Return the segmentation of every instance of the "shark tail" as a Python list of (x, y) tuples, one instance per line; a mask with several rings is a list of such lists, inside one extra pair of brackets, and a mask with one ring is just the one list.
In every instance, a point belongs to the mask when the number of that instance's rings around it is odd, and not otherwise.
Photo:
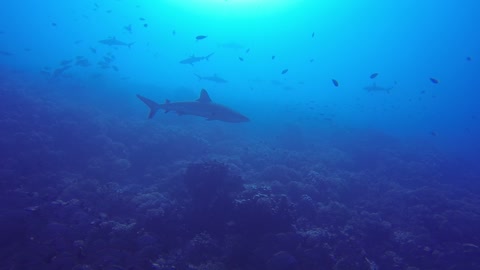
[(208, 61), (209, 59), (214, 53), (212, 53), (208, 55), (204, 58)]
[(148, 119), (150, 119), (154, 117), (154, 116), (161, 107), (162, 106), (154, 101), (142, 96), (137, 94), (136, 96), (150, 108), (150, 113), (149, 111)]

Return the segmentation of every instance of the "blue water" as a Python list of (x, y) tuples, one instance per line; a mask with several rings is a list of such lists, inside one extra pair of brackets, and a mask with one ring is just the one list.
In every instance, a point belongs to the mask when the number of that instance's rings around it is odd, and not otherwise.
[[(480, 51), (480, 5), (474, 1), (351, 1), (263, 0), (27, 1), (2, 2), (0, 23), (0, 269), (215, 269), (313, 270), (318, 269), (480, 269), (480, 106)], [(209, 119), (178, 109), (146, 119), (150, 109), (135, 96), (139, 94), (161, 104), (165, 102), (196, 101), (204, 88), (213, 101), (249, 118), (249, 122), (233, 123)], [(192, 65), (179, 63), (193, 56), (201, 58)], [(215, 82), (198, 76), (223, 78), (226, 82)]]

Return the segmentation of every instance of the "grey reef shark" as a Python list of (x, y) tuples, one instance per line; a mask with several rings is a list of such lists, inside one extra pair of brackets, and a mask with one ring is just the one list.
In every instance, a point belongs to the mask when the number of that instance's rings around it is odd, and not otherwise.
[(114, 37), (112, 37), (107, 39), (101, 40), (98, 41), (98, 42), (105, 45), (112, 46), (127, 46), (129, 49), (134, 43), (135, 42), (130, 43), (126, 43), (122, 41), (118, 40)]
[(203, 56), (198, 56), (193, 55), (187, 58), (180, 61), (179, 63), (182, 64), (188, 64), (192, 65), (197, 62), (203, 61), (204, 60), (208, 61), (209, 59), (214, 53), (210, 53), (209, 55)]
[(197, 74), (195, 74), (198, 78), (200, 80), (206, 80), (211, 81), (217, 83), (226, 83), (228, 82), (224, 79), (220, 77), (216, 74), (215, 74), (212, 76), (201, 76)]
[(210, 98), (206, 90), (202, 89), (199, 97), (196, 101), (171, 102), (167, 99), (165, 103), (161, 104), (137, 94), (137, 97), (150, 108), (150, 112), (148, 116), (149, 119), (153, 118), (157, 111), (161, 109), (166, 113), (173, 111), (180, 115), (192, 115), (206, 118), (208, 121), (215, 120), (233, 123), (250, 122), (249, 118), (223, 105), (213, 102)]
[(385, 87), (379, 86), (375, 83), (372, 84), (372, 85), (364, 87), (363, 89), (369, 92), (385, 92), (389, 93), (391, 89), (392, 90), (396, 85), (396, 81), (393, 86), (387, 88)]

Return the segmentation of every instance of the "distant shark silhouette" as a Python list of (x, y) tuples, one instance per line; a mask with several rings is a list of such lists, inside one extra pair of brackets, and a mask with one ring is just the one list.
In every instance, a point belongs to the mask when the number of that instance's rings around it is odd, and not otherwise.
[(377, 86), (376, 83), (373, 83), (372, 85), (364, 87), (363, 89), (369, 92), (379, 92), (383, 91), (389, 93), (391, 89), (392, 89), (396, 86), (396, 82), (395, 81), (394, 85), (388, 88), (383, 87), (381, 86)]
[(226, 83), (228, 82), (224, 79), (220, 77), (216, 74), (215, 74), (212, 76), (201, 76), (197, 74), (195, 74), (199, 79), (200, 80), (206, 80), (211, 81), (217, 83)]
[(153, 118), (157, 111), (161, 109), (165, 110), (165, 112), (174, 111), (179, 115), (193, 115), (203, 117), (209, 120), (216, 120), (234, 123), (246, 122), (250, 121), (247, 117), (225, 106), (212, 102), (206, 90), (202, 89), (199, 97), (196, 101), (176, 102), (171, 102), (168, 100), (163, 104), (159, 104), (147, 98), (137, 94), (136, 96), (150, 108), (149, 119)]
[(135, 43), (126, 43), (118, 40), (114, 37), (106, 39), (102, 40), (101, 40), (98, 42), (109, 46), (127, 46), (129, 48)]
[(199, 62), (204, 60), (208, 61), (209, 59), (214, 53), (210, 53), (209, 55), (203, 56), (198, 56), (193, 55), (185, 59), (184, 59), (179, 62), (181, 64), (189, 64), (193, 66), (194, 63)]

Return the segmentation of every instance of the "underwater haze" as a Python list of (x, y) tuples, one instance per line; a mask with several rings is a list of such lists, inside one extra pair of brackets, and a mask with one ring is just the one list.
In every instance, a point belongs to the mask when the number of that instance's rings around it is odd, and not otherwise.
[(160, 0), (52, 1), (23, 0), (2, 2), (0, 23), (0, 270), (66, 269), (83, 270), (251, 270), (384, 269), (433, 270), (480, 269), (480, 30), (480, 5), (477, 1), (283, 0)]

